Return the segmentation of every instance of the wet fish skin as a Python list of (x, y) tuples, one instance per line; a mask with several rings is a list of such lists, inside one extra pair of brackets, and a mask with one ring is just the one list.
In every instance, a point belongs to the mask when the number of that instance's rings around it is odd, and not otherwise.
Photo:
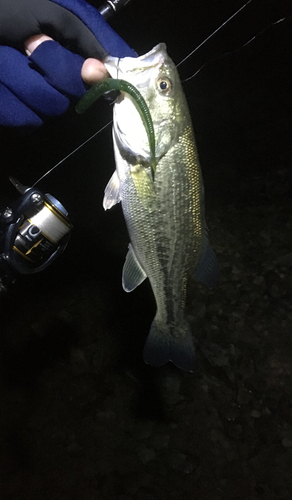
[(153, 180), (151, 173), (151, 156), (146, 132), (130, 98), (122, 93), (114, 107), (113, 137), (116, 163), (116, 171), (106, 187), (104, 205), (105, 210), (121, 200), (123, 211), (131, 242), (124, 266), (122, 280), (123, 288), (129, 292), (133, 290), (148, 277), (156, 300), (157, 310), (144, 349), (144, 360), (152, 366), (161, 366), (169, 361), (185, 371), (193, 371), (195, 366), (195, 355), (191, 330), (185, 315), (186, 292), (188, 278), (195, 270), (195, 276), (209, 286), (215, 284), (218, 274), (216, 257), (209, 245), (205, 221), (203, 181), (189, 111), (177, 71), (174, 64), (167, 54), (165, 44), (159, 44), (146, 55), (136, 58), (119, 59), (108, 57), (104, 62), (111, 76), (129, 81), (139, 89), (149, 107), (154, 125), (156, 144), (156, 172)]

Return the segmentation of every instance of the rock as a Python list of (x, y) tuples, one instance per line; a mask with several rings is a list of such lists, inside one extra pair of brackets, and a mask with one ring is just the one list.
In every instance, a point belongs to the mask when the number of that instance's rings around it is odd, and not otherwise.
[(139, 459), (140, 459), (143, 464), (146, 464), (150, 462), (155, 459), (156, 459), (156, 454), (155, 450), (144, 445), (141, 445), (138, 449), (137, 451)]
[(177, 470), (184, 473), (185, 474), (189, 474), (193, 472), (194, 468), (194, 464), (187, 460), (187, 456), (183, 453), (178, 451), (171, 453), (170, 464), (171, 468), (175, 470)]
[(98, 471), (97, 465), (96, 463), (91, 461), (87, 461), (82, 467), (82, 474), (84, 478), (91, 479), (96, 475), (97, 475)]
[(111, 410), (107, 410), (101, 411), (103, 410), (97, 410), (96, 412), (96, 416), (98, 419), (105, 420), (113, 420), (116, 418), (116, 414), (112, 411)]
[(151, 437), (150, 442), (151, 445), (155, 450), (159, 450), (167, 447), (169, 442), (170, 436), (165, 434), (158, 434)]
[(256, 285), (261, 285), (264, 281), (264, 277), (262, 276), (256, 276), (253, 281), (253, 284)]
[(147, 439), (152, 435), (153, 427), (153, 422), (149, 420), (140, 424), (135, 430), (135, 434), (137, 439), (142, 441)]
[(292, 266), (292, 252), (290, 253), (289, 253), (280, 257), (276, 260), (276, 263), (280, 265), (285, 267), (289, 267)]
[(180, 392), (181, 382), (181, 378), (179, 373), (169, 373), (161, 379), (161, 387), (162, 393), (164, 397), (165, 402), (168, 406), (172, 406), (183, 400), (184, 398)]
[(292, 440), (287, 438), (283, 438), (281, 442), (283, 446), (283, 447), (288, 448), (292, 448)]
[(251, 409), (250, 415), (251, 417), (256, 419), (261, 417), (262, 413), (258, 410), (254, 410), (256, 409), (252, 410)]

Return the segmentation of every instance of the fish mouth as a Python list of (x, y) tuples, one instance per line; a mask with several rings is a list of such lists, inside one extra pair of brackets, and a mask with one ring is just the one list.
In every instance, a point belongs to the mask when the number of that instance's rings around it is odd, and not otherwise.
[(131, 57), (119, 58), (111, 56), (107, 56), (103, 61), (108, 71), (113, 78), (121, 78), (121, 74), (123, 74), (125, 67), (127, 72), (131, 72), (144, 71), (163, 64), (168, 56), (166, 50), (166, 43), (160, 43), (154, 47), (147, 53), (143, 55), (139, 56), (135, 58)]

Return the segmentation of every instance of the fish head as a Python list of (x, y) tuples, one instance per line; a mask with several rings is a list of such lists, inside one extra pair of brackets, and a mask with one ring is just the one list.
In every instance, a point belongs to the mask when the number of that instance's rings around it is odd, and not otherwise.
[[(161, 157), (166, 154), (172, 145), (176, 143), (184, 125), (184, 117), (180, 110), (182, 109), (181, 102), (184, 98), (178, 73), (173, 62), (167, 53), (165, 44), (161, 43), (146, 54), (136, 58), (129, 57), (119, 58), (108, 56), (104, 61), (105, 66), (112, 77), (128, 81), (139, 90), (147, 104), (151, 114), (155, 133), (156, 151), (155, 155), (158, 163)], [(146, 131), (141, 118), (131, 97), (122, 91), (114, 106), (114, 132), (122, 147), (141, 161), (149, 162), (151, 155)]]

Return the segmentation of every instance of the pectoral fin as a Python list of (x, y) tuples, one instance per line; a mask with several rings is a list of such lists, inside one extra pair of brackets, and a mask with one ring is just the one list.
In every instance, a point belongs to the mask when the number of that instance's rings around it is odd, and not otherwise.
[(125, 262), (123, 267), (122, 282), (123, 289), (127, 292), (131, 292), (133, 290), (138, 286), (146, 279), (147, 275), (138, 261), (134, 252), (135, 251), (130, 243), (129, 250), (127, 254)]
[(194, 273), (194, 278), (201, 282), (209, 288), (216, 286), (219, 279), (219, 271), (217, 259), (213, 250), (210, 245), (208, 239), (203, 246), (202, 252)]
[(150, 203), (150, 202), (154, 200), (156, 195), (153, 181), (147, 173), (145, 169), (142, 165), (138, 164), (131, 168), (131, 173), (138, 196), (141, 203), (146, 205)]
[(116, 204), (120, 202), (119, 190), (120, 188), (120, 181), (116, 170), (115, 170), (106, 187), (103, 202), (103, 206), (105, 210), (109, 209)]

